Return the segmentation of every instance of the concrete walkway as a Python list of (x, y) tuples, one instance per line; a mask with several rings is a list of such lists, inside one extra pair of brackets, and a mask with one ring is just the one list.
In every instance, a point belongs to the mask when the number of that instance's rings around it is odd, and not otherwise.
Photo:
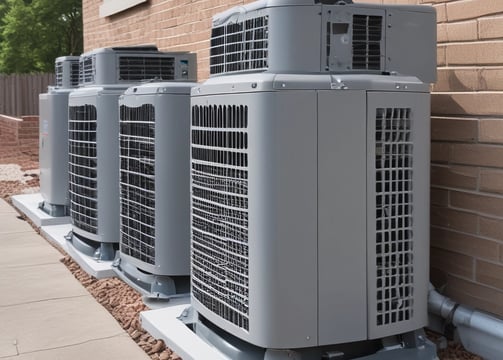
[(63, 256), (34, 231), (30, 225), (18, 217), (18, 213), (6, 202), (0, 198), (0, 359), (19, 360), (96, 359), (119, 360), (145, 360), (149, 358), (135, 343), (108, 312), (96, 301), (59, 260)]

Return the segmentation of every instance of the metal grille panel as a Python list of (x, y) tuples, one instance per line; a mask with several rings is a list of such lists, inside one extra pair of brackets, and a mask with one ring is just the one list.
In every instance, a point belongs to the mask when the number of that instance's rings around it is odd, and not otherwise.
[(81, 56), (79, 63), (79, 85), (83, 85), (95, 82), (94, 81), (96, 71), (95, 64), (95, 55), (88, 56)]
[(174, 80), (175, 76), (174, 61), (174, 57), (146, 56), (119, 56), (119, 81), (139, 81), (155, 79), (158, 80)]
[(55, 66), (55, 70), (56, 84), (57, 87), (62, 87), (63, 85), (63, 62), (57, 62)]
[(77, 61), (75, 61), (71, 63), (71, 66), (70, 83), (72, 87), (78, 87), (79, 83), (79, 75), (80, 69), (79, 62)]
[(413, 219), (412, 194), (413, 153), (411, 119), (411, 108), (378, 108), (376, 112), (376, 157), (375, 161), (376, 171), (376, 248), (377, 280), (377, 317), (376, 322), (378, 326), (392, 324), (411, 319), (413, 315), (413, 237), (412, 223)]
[(247, 166), (248, 160), (246, 151), (248, 147), (248, 110), (246, 106), (225, 105), (215, 106), (192, 106), (192, 166), (191, 170), (192, 186), (192, 236), (191, 271), (193, 296), (206, 307), (223, 318), (244, 329), (249, 330), (249, 301), (248, 213), (248, 175)]
[(211, 35), (210, 60), (210, 74), (232, 73), (235, 72), (253, 70), (265, 70), (268, 66), (268, 16), (262, 16), (240, 22), (213, 28)]
[(155, 107), (151, 104), (145, 104), (139, 107), (128, 107), (124, 105), (120, 105), (120, 208), (121, 232), (120, 249), (122, 253), (131, 256), (149, 264), (155, 265)]
[(84, 105), (82, 106), (70, 106), (69, 109), (69, 181), (70, 205), (70, 214), (74, 225), (83, 230), (93, 234), (97, 234), (97, 170), (96, 137), (97, 114), (96, 107), (92, 105)]
[[(79, 61), (77, 60), (70, 61), (66, 61), (69, 62), (69, 74), (65, 75), (69, 77), (69, 86), (73, 88), (78, 86), (79, 82)], [(65, 83), (64, 78), (65, 77), (64, 66), (65, 61), (57, 61), (55, 67), (56, 87), (60, 88), (64, 87)]]
[(381, 53), (382, 31), (382, 16), (358, 15), (354, 15), (352, 27), (353, 32), (352, 39), (352, 46), (353, 54), (352, 65), (353, 69), (374, 70), (381, 70)]

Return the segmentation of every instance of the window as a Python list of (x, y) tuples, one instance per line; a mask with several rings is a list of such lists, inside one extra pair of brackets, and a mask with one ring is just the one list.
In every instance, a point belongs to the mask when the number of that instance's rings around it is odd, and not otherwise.
[(103, 4), (100, 7), (99, 11), (100, 17), (105, 17), (110, 16), (135, 6), (142, 3), (147, 2), (147, 0), (103, 0)]

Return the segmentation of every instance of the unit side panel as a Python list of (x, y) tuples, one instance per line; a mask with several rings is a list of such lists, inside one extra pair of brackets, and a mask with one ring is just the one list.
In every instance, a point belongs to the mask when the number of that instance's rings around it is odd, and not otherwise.
[[(282, 348), (315, 346), (317, 342), (317, 265), (316, 132), (316, 91), (299, 91), (295, 92), (212, 95), (192, 98), (192, 270), (193, 302), (197, 310), (220, 327), (257, 346), (269, 348)], [(194, 105), (198, 108), (209, 127), (194, 123)], [(232, 111), (221, 121), (220, 109)], [(224, 119), (234, 118), (240, 114), (233, 126)], [(225, 141), (222, 132), (231, 134)], [(217, 143), (221, 152), (214, 152)], [(233, 139), (240, 139), (233, 145)], [(203, 253), (201, 245), (207, 248)]]
[(427, 322), (427, 303), (429, 248), (429, 93), (368, 92), (368, 174), (367, 178), (368, 208), (367, 230), (368, 234), (368, 338), (377, 338), (422, 328)]
[(94, 80), (94, 84), (113, 84), (118, 83), (117, 79), (119, 79), (119, 68), (118, 55), (114, 52), (104, 52), (94, 55), (96, 56), (95, 61), (94, 76), (97, 76)]
[(388, 9), (386, 19), (386, 51), (387, 71), (393, 71), (399, 74), (409, 74), (414, 75), (422, 81), (426, 83), (435, 81), (437, 64), (436, 47), (437, 28), (436, 23), (436, 15), (435, 11), (428, 13), (390, 9)]
[(49, 200), (52, 196), (52, 175), (51, 171), (52, 163), (52, 143), (50, 133), (50, 123), (52, 115), (50, 94), (44, 93), (39, 95), (39, 156), (40, 178), (40, 191), (43, 198)]
[(321, 46), (320, 29), (321, 18), (320, 7), (316, 6), (290, 6), (288, 7), (274, 7), (268, 9), (270, 14), (269, 25), (269, 44), (268, 42), (269, 55), (268, 64), (271, 71), (282, 71), (286, 70), (291, 73), (297, 72), (301, 73), (320, 72), (320, 50)]
[(96, 133), (97, 173), (98, 224), (98, 233), (101, 242), (114, 243), (119, 241), (120, 216), (119, 205), (119, 125), (118, 100), (120, 93), (118, 92), (114, 94), (101, 94), (97, 96), (97, 129)]
[(317, 302), (318, 285), (317, 280), (317, 143), (317, 95), (315, 90), (303, 91), (280, 92), (257, 98), (254, 108), (262, 108), (263, 115), (250, 122), (250, 149), (253, 153), (250, 159), (250, 212), (251, 272), (250, 285), (255, 291), (250, 294), (250, 313), (258, 331), (254, 335), (258, 346), (270, 348), (290, 348), (318, 345)]
[(190, 94), (181, 95), (157, 95), (159, 101), (156, 104), (156, 132), (155, 136), (156, 170), (156, 235), (156, 245), (157, 249), (156, 262), (159, 273), (171, 275), (188, 275), (190, 271), (190, 122)]
[(53, 204), (68, 205), (69, 198), (68, 191), (68, 94), (67, 92), (61, 92), (51, 96), (53, 100), (52, 109), (52, 116), (49, 127), (50, 132), (48, 139), (52, 147), (51, 156), (52, 160), (51, 173), (52, 180), (51, 182), (52, 196), (49, 197), (49, 202)]
[(318, 113), (318, 219), (319, 335), (319, 345), (324, 345), (364, 340), (367, 335), (367, 293), (366, 279), (367, 275), (366, 210), (366, 147), (366, 91), (320, 91)]
[(41, 95), (40, 100), (41, 109), (40, 124), (40, 143), (39, 141), (40, 152), (41, 176), (40, 174), (41, 192), (44, 200), (51, 204), (58, 205), (68, 205), (69, 198), (68, 193), (68, 92), (61, 91), (56, 93), (50, 93)]

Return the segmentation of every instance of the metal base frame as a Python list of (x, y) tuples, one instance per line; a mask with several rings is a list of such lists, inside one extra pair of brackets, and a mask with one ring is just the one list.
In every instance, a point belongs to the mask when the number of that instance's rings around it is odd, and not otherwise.
[(65, 239), (71, 242), (74, 248), (84, 254), (96, 260), (105, 261), (110, 261), (114, 260), (116, 252), (118, 251), (118, 243), (110, 243), (98, 242), (94, 241), (81, 237), (77, 235), (72, 231), (67, 235), (66, 234)]
[(138, 291), (148, 299), (155, 299), (168, 301), (175, 298), (188, 298), (190, 295), (190, 276), (171, 276), (154, 274), (143, 271), (119, 256), (119, 251), (113, 263), (113, 270), (119, 278)]
[(65, 205), (61, 205), (51, 204), (45, 201), (44, 201), (39, 204), (39, 209), (40, 209), (49, 215), (53, 217), (60, 217), (69, 216), (69, 207)]
[(178, 319), (191, 329), (201, 339), (217, 349), (222, 353), (222, 359), (237, 360), (329, 360), (333, 359), (340, 360), (401, 360), (406, 359), (423, 360), (438, 360), (435, 345), (427, 339), (422, 329), (381, 339), (319, 347), (295, 349), (263, 349), (245, 342), (219, 328), (198, 314), (193, 308), (189, 306)]

